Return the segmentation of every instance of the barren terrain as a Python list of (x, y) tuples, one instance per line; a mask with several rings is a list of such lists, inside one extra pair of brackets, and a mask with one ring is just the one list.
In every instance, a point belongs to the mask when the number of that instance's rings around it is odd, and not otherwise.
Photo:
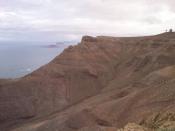
[[(44, 66), (30, 74), (22, 78), (15, 80), (0, 80), (0, 129), (3, 131), (99, 131), (126, 131), (133, 128), (137, 131), (151, 130), (165, 128), (174, 128), (175, 122), (175, 33), (164, 33), (155, 36), (137, 37), (112, 37), (102, 36), (96, 37), (84, 36), (79, 44), (75, 46), (71, 46), (65, 50), (50, 63)], [(121, 128), (128, 124), (124, 129)]]

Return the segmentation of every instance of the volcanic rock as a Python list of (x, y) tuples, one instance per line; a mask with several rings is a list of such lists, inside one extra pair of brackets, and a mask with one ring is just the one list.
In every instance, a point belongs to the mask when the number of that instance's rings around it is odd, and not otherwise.
[(175, 112), (175, 73), (175, 33), (165, 33), (160, 35), (141, 37), (109, 37), (105, 36), (93, 37), (87, 36), (83, 37), (81, 43), (75, 46), (71, 46), (66, 49), (51, 62), (30, 74), (22, 78), (15, 80), (0, 80), (0, 126), (2, 131), (65, 131), (92, 130), (97, 128), (101, 130), (108, 129), (112, 131), (119, 128), (123, 128), (128, 123), (135, 123), (138, 125), (150, 120), (154, 116), (159, 113), (163, 114), (167, 112)]

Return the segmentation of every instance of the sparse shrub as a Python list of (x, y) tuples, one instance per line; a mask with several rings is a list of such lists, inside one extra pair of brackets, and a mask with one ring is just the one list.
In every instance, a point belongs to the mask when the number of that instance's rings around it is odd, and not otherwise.
[(171, 122), (175, 121), (175, 114), (173, 113), (168, 113), (164, 114), (160, 113), (158, 113), (151, 118), (152, 119), (145, 120), (143, 119), (139, 124), (153, 130), (154, 131), (175, 131), (175, 128), (171, 129), (173, 128), (170, 128), (170, 126), (165, 124), (167, 122)]
[(170, 129), (166, 128), (162, 129), (158, 129), (155, 131), (175, 131), (175, 128)]

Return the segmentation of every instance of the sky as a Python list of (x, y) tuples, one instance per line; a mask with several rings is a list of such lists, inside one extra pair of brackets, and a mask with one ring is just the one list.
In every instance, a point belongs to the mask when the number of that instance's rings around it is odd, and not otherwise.
[(175, 7), (174, 9), (175, 1), (173, 0), (0, 0), (0, 41), (67, 41), (76, 41), (80, 40), (83, 35), (88, 35), (95, 36), (99, 35), (118, 36), (133, 36), (150, 35), (164, 32), (166, 29), (173, 28), (175, 29)]

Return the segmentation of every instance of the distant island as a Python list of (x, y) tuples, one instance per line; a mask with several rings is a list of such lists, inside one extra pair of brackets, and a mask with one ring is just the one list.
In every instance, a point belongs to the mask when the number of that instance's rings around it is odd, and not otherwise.
[(60, 47), (56, 44), (51, 44), (49, 45), (45, 45), (41, 47), (48, 48), (56, 48)]
[(77, 42), (70, 41), (68, 42), (58, 42), (46, 45), (44, 45), (41, 47), (48, 48), (58, 48), (63, 45), (73, 43), (71, 44), (75, 44)]

